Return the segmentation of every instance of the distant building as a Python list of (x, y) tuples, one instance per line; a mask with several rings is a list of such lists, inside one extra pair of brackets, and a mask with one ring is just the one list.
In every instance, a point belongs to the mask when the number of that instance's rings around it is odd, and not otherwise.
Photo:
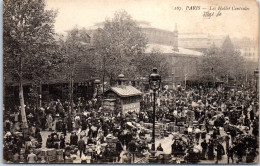
[(253, 40), (248, 38), (244, 38), (239, 40), (238, 39), (234, 40), (234, 44), (241, 53), (241, 57), (242, 56), (247, 60), (249, 61), (258, 62), (259, 58), (259, 56), (258, 51), (259, 53), (258, 46), (258, 42), (255, 40)]
[[(163, 54), (169, 61), (172, 67), (172, 74), (171, 78), (164, 78), (164, 83), (170, 85), (171, 87), (171, 85), (175, 86), (188, 79), (191, 79), (192, 77), (196, 77), (198, 58), (202, 56), (204, 54), (203, 53), (194, 49), (188, 49), (183, 47), (179, 45), (181, 43), (178, 39), (178, 35), (177, 24), (173, 33), (170, 37), (171, 37), (172, 45), (164, 44), (159, 44), (154, 41), (149, 41), (149, 45), (148, 43), (147, 46), (145, 53), (148, 54), (153, 52), (153, 50), (156, 50)], [(169, 37), (168, 35), (168, 40), (170, 41)], [(158, 43), (162, 43), (164, 42), (160, 42)]]

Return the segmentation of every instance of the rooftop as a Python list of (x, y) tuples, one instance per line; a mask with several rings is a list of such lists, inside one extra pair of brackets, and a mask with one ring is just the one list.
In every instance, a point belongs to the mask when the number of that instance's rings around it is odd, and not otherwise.
[(153, 50), (157, 50), (164, 54), (173, 54), (183, 56), (191, 56), (198, 57), (203, 55), (203, 53), (201, 52), (196, 51), (188, 49), (182, 48), (183, 47), (178, 47), (179, 51), (178, 52), (173, 50), (173, 46), (164, 45), (158, 44), (147, 44), (147, 49), (146, 47), (145, 53), (152, 53)]
[(121, 97), (125, 97), (134, 96), (140, 95), (143, 93), (134, 87), (132, 86), (124, 86), (124, 88), (120, 87), (111, 87), (111, 90)]

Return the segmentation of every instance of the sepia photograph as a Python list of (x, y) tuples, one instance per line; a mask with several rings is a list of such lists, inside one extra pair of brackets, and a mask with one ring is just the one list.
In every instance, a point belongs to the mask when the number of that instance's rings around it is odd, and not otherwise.
[(259, 164), (259, 2), (255, 0), (89, 0), (3, 0), (3, 47), (2, 120), (2, 162), (8, 164), (161, 164)]

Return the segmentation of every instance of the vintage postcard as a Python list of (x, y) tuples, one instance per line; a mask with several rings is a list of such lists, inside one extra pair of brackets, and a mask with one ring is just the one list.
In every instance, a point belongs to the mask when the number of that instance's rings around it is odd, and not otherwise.
[(259, 162), (259, 33), (259, 3), (255, 0), (86, 0), (3, 0), (3, 7), (3, 130), (3, 154), (2, 159), (4, 163), (46, 163), (133, 164), (255, 164)]

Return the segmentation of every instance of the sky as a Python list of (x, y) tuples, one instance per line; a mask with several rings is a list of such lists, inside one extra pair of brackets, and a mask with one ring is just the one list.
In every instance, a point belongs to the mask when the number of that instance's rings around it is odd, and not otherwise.
[[(75, 27), (84, 27), (88, 29), (96, 23), (105, 21), (106, 18), (112, 18), (115, 12), (121, 10), (125, 10), (131, 15), (134, 20), (150, 22), (152, 27), (173, 31), (176, 23), (180, 33), (209, 33), (215, 35), (230, 35), (230, 37), (235, 37), (240, 38), (245, 37), (254, 38), (254, 39), (258, 38), (258, 4), (256, 0), (195, 0), (197, 1), (191, 0), (46, 0), (47, 9), (51, 9), (58, 10), (58, 15), (56, 19), (55, 27), (56, 33), (62, 33)], [(221, 10), (221, 16), (216, 17), (218, 10), (209, 10), (210, 7), (230, 7), (230, 10)], [(200, 6), (200, 10), (186, 10), (186, 6)], [(204, 12), (214, 12), (214, 14), (211, 18), (203, 17)], [(246, 7), (250, 9), (243, 11), (241, 10), (232, 10), (232, 7)], [(178, 6), (182, 8), (182, 11), (175, 10)]]

